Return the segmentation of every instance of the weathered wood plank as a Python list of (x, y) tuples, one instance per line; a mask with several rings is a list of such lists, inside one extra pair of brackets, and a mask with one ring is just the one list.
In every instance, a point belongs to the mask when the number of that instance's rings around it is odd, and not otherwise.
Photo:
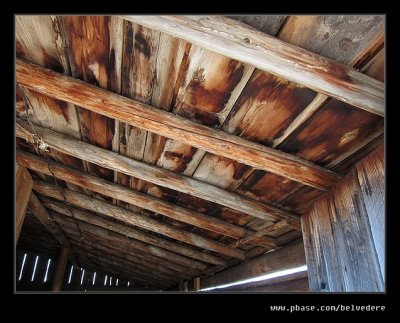
[(363, 199), (366, 209), (375, 248), (379, 262), (381, 274), (384, 281), (385, 281), (385, 213), (385, 183), (384, 150), (384, 146), (382, 145), (362, 161), (356, 165), (358, 179), (361, 187)]
[(240, 16), (227, 16), (230, 18), (241, 21), (251, 26), (272, 36), (276, 36), (276, 35), (286, 20), (287, 16), (281, 15), (242, 15)]
[[(37, 133), (50, 147), (79, 158), (120, 172), (129, 175), (149, 181), (158, 185), (200, 197), (209, 201), (215, 202), (262, 219), (287, 219), (291, 225), (299, 227), (299, 218), (295, 215), (268, 205), (260, 203), (188, 177), (183, 176), (172, 172), (151, 166), (89, 144), (74, 139), (41, 127), (37, 127)], [(197, 213), (195, 217), (191, 216), (190, 212), (185, 212), (183, 209), (175, 207), (180, 210), (181, 216), (176, 215), (175, 219), (198, 226), (203, 219), (200, 226), (207, 229), (236, 238), (242, 237), (243, 235), (248, 233), (246, 230), (227, 223), (219, 219), (208, 217)], [(16, 134), (24, 139), (31, 140), (21, 128), (27, 127), (27, 123), (22, 120), (18, 120), (19, 127), (16, 130)], [(170, 207), (167, 214), (163, 214), (170, 217), (177, 212)], [(166, 202), (162, 205), (166, 206), (170, 203)], [(151, 209), (159, 213), (160, 210)], [(133, 204), (139, 206), (137, 202)]]
[(21, 60), (17, 60), (16, 71), (17, 82), (27, 87), (52, 97), (56, 97), (76, 104), (80, 104), (86, 108), (115, 119), (124, 121), (128, 123), (168, 137), (185, 142), (193, 146), (225, 157), (232, 158), (251, 166), (265, 170), (320, 189), (325, 189), (337, 181), (340, 177), (336, 174), (288, 154), (227, 134), (223, 132), (200, 125), (168, 113), (101, 89), (72, 78), (66, 77)]
[[(122, 25), (123, 20), (116, 17), (96, 16), (64, 16), (62, 18), (66, 35), (68, 42), (68, 54), (72, 75), (91, 84), (119, 93), (121, 85)], [(108, 149), (118, 149), (112, 145), (116, 143), (115, 135), (116, 121), (103, 115), (97, 114), (82, 108), (78, 105), (78, 109), (82, 139), (95, 145)], [(87, 168), (90, 172), (112, 181), (114, 177), (114, 173), (110, 170), (93, 165), (89, 163)]]
[[(359, 186), (357, 175), (354, 169), (325, 196), (318, 199), (303, 217), (303, 232), (308, 245), (306, 249), (309, 272), (310, 290), (318, 290), (362, 292), (383, 291), (384, 287), (383, 279), (373, 238), (372, 229), (374, 225), (369, 219), (362, 192)], [(378, 187), (384, 182), (377, 182)], [(380, 215), (380, 222), (384, 218)], [(361, 187), (367, 190), (369, 188)]]
[(27, 169), (24, 167), (19, 166), (16, 173), (15, 178), (15, 236), (15, 240), (17, 244), (24, 220), (27, 206), (30, 196), (32, 189), (33, 181), (32, 183), (32, 178)]
[[(199, 252), (195, 249), (175, 243), (157, 236), (150, 233), (146, 233), (119, 223), (114, 222), (78, 209), (72, 207), (67, 207), (59, 203), (46, 199), (42, 199), (45, 206), (50, 209), (66, 216), (71, 216), (69, 208), (72, 210), (75, 218), (81, 221), (92, 224), (97, 226), (149, 244), (150, 246), (143, 245), (145, 252), (179, 263), (185, 266), (201, 270), (205, 269), (206, 265), (200, 262), (189, 259), (175, 254), (176, 253), (182, 254), (192, 258), (201, 260), (205, 262), (226, 266), (228, 265), (223, 261), (215, 257)], [(45, 187), (40, 186), (40, 182), (37, 182), (36, 188), (38, 192), (48, 195), (50, 195), (45, 193)], [(165, 250), (173, 251), (172, 253)]]
[[(113, 217), (118, 217), (125, 222), (132, 225), (136, 225), (154, 232), (160, 233), (180, 241), (183, 241), (196, 246), (218, 252), (218, 250), (223, 254), (240, 259), (244, 258), (242, 252), (233, 249), (223, 244), (184, 231), (143, 216), (95, 199), (91, 200), (88, 196), (59, 188), (68, 200), (72, 199), (74, 203), (78, 203), (83, 207), (90, 210), (101, 213), (107, 211), (101, 207), (107, 207), (108, 216)], [(119, 193), (114, 189), (108, 189), (112, 187), (117, 187), (117, 185), (108, 183), (106, 181), (84, 173), (78, 173), (71, 169), (67, 170), (64, 166), (55, 166), (55, 163), (48, 164), (35, 157), (24, 158), (25, 153), (19, 152), (17, 159), (22, 166), (24, 160), (30, 167), (45, 173), (50, 173), (48, 167), (50, 167), (55, 177), (62, 178), (73, 183), (94, 191), (103, 193), (121, 200), (127, 201), (126, 196), (132, 195), (133, 191), (119, 186)], [(86, 204), (81, 201), (85, 200)]]
[(217, 16), (121, 16), (126, 19), (156, 30), (160, 30), (164, 32), (183, 39), (194, 44), (254, 66), (260, 69), (306, 86), (324, 94), (349, 103), (367, 111), (384, 116), (384, 88), (382, 83), (359, 73), (341, 64), (282, 41), (229, 18)]
[(303, 243), (301, 239), (299, 241), (284, 247), (278, 250), (248, 261), (242, 263), (234, 267), (229, 268), (221, 272), (208, 277), (202, 278), (202, 289), (206, 288), (229, 283), (258, 276), (283, 269), (287, 269), (299, 266), (305, 265), (305, 257)]
[(279, 147), (285, 152), (294, 154), (299, 157), (310, 161), (321, 166), (325, 166), (334, 160), (338, 156), (346, 152), (359, 145), (367, 136), (382, 130), (384, 126), (384, 119), (380, 117), (367, 112), (358, 110), (347, 104), (336, 100), (330, 100), (316, 113), (308, 124), (304, 127), (291, 139)]
[[(341, 63), (351, 66), (363, 56), (370, 52), (377, 38), (379, 39), (384, 33), (385, 16), (381, 15), (328, 15), (320, 16), (316, 15), (312, 16), (302, 15), (304, 16), (290, 16), (281, 30), (279, 34), (279, 38), (284, 41), (329, 58)], [(382, 46), (383, 39), (379, 41)], [(370, 57), (375, 55), (371, 52)]]

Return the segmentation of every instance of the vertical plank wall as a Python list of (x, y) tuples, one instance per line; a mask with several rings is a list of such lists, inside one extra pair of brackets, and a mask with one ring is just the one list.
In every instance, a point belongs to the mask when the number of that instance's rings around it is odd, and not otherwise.
[(334, 186), (332, 190), (318, 199), (302, 217), (302, 227), (306, 258), (307, 262), (310, 291), (357, 292), (371, 292), (384, 291), (385, 239), (384, 184), (384, 149), (382, 145), (361, 161), (353, 168), (341, 182)]

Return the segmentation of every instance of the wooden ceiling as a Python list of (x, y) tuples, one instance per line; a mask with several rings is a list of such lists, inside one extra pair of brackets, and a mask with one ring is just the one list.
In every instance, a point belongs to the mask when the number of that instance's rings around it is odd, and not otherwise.
[(384, 16), (236, 16), (232, 17), (88, 16), (16, 16), (16, 132), (17, 162), (29, 169), (34, 179), (35, 204), (28, 207), (36, 217), (29, 216), (22, 229), (18, 249), (41, 250), (51, 256), (58, 244), (70, 244), (74, 262), (104, 271), (118, 271), (123, 276), (153, 287), (167, 288), (178, 284), (179, 280), (206, 276), (301, 238), (300, 216), (313, 201), (338, 181), (355, 163), (383, 141), (384, 125)]

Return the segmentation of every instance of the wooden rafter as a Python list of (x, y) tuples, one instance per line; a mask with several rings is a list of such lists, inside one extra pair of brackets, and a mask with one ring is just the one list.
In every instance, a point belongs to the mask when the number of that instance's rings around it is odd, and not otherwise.
[[(32, 169), (63, 180), (82, 187), (125, 202), (134, 205), (139, 206), (174, 219), (222, 234), (238, 238), (248, 235), (252, 235), (253, 231), (248, 230), (228, 223), (176, 205), (156, 198), (149, 195), (134, 191), (128, 188), (73, 169), (54, 162), (47, 162), (41, 158), (31, 154), (20, 151), (17, 152), (17, 160), (22, 164)], [(268, 240), (262, 238), (258, 238), (256, 243), (267, 247), (271, 245)], [(56, 190), (52, 194), (56, 194), (60, 199), (63, 195)]]
[[(298, 230), (301, 230), (300, 221), (298, 216), (285, 210), (274, 207), (225, 190), (189, 177), (185, 176), (153, 166), (135, 160), (75, 139), (51, 130), (35, 125), (35, 131), (50, 147), (67, 154), (113, 170), (151, 182), (158, 185), (193, 195), (212, 202), (220, 204), (264, 220), (287, 220), (289, 225)], [(223, 221), (213, 218), (205, 216), (199, 213), (182, 211), (186, 217), (175, 219), (198, 226), (200, 219), (203, 228), (236, 238), (239, 238), (252, 233), (244, 229)], [(18, 119), (18, 125), (16, 129), (16, 135), (29, 141), (33, 142), (33, 138), (28, 135), (30, 127), (25, 121)], [(176, 206), (175, 209), (183, 209)], [(174, 214), (169, 211), (169, 215)]]
[(139, 102), (102, 89), (78, 80), (39, 66), (17, 59), (16, 64), (16, 81), (23, 86), (51, 97), (70, 102), (89, 110), (146, 130), (186, 143), (194, 147), (205, 150), (214, 154), (229, 158), (262, 170), (267, 171), (322, 190), (327, 189), (343, 177), (321, 167), (297, 157), (241, 138), (218, 130), (207, 127)]
[[(220, 253), (232, 257), (244, 260), (244, 253), (224, 244), (178, 228), (133, 212), (106, 202), (95, 199), (89, 196), (66, 189), (60, 188), (47, 183), (47, 189), (39, 191), (40, 195), (46, 192), (49, 196), (63, 200), (65, 199), (70, 204), (103, 214), (111, 218), (122, 221), (127, 224), (137, 226), (150, 231), (162, 234), (171, 238), (202, 248)], [(60, 176), (61, 172), (50, 165), (55, 176), (61, 179), (66, 177)], [(80, 179), (81, 183), (85, 183), (85, 188), (90, 189), (88, 184), (82, 176)], [(45, 183), (40, 186), (45, 188)], [(105, 193), (106, 189), (102, 192)]]
[(254, 66), (260, 69), (306, 86), (317, 91), (365, 110), (379, 115), (384, 116), (384, 84), (349, 67), (280, 40), (232, 19), (220, 16), (145, 16), (121, 16), (126, 20), (140, 24), (152, 29), (160, 31), (185, 40), (191, 43), (234, 59)]
[[(120, 224), (72, 207), (68, 207), (60, 203), (55, 202), (48, 199), (43, 199), (44, 206), (49, 209), (66, 216), (72, 216), (69, 210), (70, 208), (74, 215), (75, 219), (98, 226), (113, 232), (119, 233), (123, 235), (137, 240), (136, 249), (139, 249), (144, 252), (179, 263), (190, 268), (194, 268), (200, 270), (204, 270), (207, 266), (200, 262), (192, 259), (200, 260), (207, 263), (219, 265), (226, 267), (227, 266), (227, 262), (214, 256), (203, 253), (193, 248), (172, 242), (149, 233), (145, 233), (136, 229)], [(41, 190), (39, 181), (37, 183), (37, 191)], [(188, 257), (179, 256), (184, 255)]]

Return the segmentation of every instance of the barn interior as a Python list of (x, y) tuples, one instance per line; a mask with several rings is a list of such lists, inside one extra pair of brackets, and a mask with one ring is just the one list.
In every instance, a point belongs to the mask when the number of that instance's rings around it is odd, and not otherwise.
[(157, 16), (151, 15), (81, 16), (15, 15), (15, 291), (74, 292), (232, 292), (385, 292), (385, 179), (384, 154), (385, 104), (385, 15), (347, 15)]

